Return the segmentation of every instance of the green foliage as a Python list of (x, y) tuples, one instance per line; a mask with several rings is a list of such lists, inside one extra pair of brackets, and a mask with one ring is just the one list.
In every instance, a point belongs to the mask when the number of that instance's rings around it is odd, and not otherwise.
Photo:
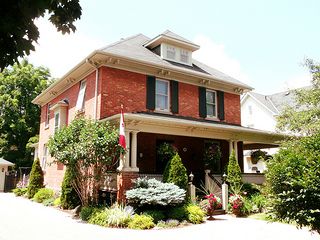
[(72, 184), (74, 180), (74, 176), (75, 177), (71, 170), (71, 168), (67, 167), (65, 173), (64, 178), (62, 183), (61, 192), (61, 196), (60, 198), (61, 202), (60, 206), (61, 204), (62, 209), (73, 209), (79, 205), (81, 204), (79, 197)]
[(272, 217), (277, 220), (281, 220), (287, 222), (295, 221), (299, 227), (307, 226), (314, 230), (320, 232), (320, 203), (319, 205), (320, 192), (320, 132), (311, 136), (302, 137), (296, 140), (289, 141), (283, 144), (280, 150), (268, 164), (268, 170), (266, 176), (268, 190), (271, 201), (271, 207), (270, 212)]
[(267, 204), (267, 200), (265, 196), (261, 194), (255, 194), (251, 196), (250, 201), (252, 204), (252, 212), (257, 213), (263, 213), (266, 208)]
[(233, 150), (229, 158), (229, 161), (227, 169), (227, 180), (232, 188), (239, 188), (242, 184), (241, 170), (239, 165), (236, 159), (234, 150)]
[(148, 211), (144, 211), (143, 214), (152, 217), (152, 218), (155, 223), (159, 223), (158, 222), (165, 219), (165, 215), (163, 211), (159, 210), (146, 210)]
[(86, 221), (88, 221), (91, 216), (95, 211), (96, 209), (93, 207), (89, 206), (85, 206), (81, 208), (80, 215), (81, 220)]
[(254, 165), (255, 163), (256, 165), (259, 160), (266, 161), (264, 160), (268, 160), (272, 157), (269, 155), (268, 155), (266, 151), (263, 151), (259, 149), (260, 150), (257, 150), (251, 151), (251, 161)]
[(173, 228), (179, 226), (179, 221), (175, 219), (168, 219), (165, 223), (164, 228)]
[(61, 198), (59, 197), (55, 199), (54, 198), (53, 205), (53, 206), (57, 207), (61, 206)]
[(129, 221), (128, 227), (132, 229), (141, 229), (139, 230), (146, 229), (150, 229), (154, 227), (155, 225), (151, 216), (147, 215), (139, 215), (135, 214), (130, 222)]
[(30, 54), (30, 51), (35, 51), (34, 43), (39, 39), (39, 32), (37, 27), (34, 22), (34, 20), (47, 14), (49, 15), (49, 20), (57, 29), (63, 33), (69, 33), (76, 30), (74, 23), (77, 19), (80, 19), (81, 13), (81, 7), (78, 0), (61, 1), (55, 0), (46, 1), (40, 0), (32, 1), (32, 8), (29, 3), (22, 0), (17, 0), (13, 2), (10, 1), (2, 4), (0, 11), (1, 18), (0, 25), (0, 71), (5, 67), (12, 64), (20, 58)]
[(177, 152), (173, 157), (168, 163), (165, 169), (163, 177), (164, 178), (163, 181), (168, 183), (172, 183), (178, 186), (183, 189), (187, 189), (188, 179), (187, 171), (181, 160), (181, 159)]
[(52, 198), (47, 199), (43, 200), (42, 204), (45, 206), (53, 206), (54, 204), (54, 200), (56, 199)]
[(186, 191), (171, 183), (163, 183), (154, 179), (138, 179), (134, 182), (139, 184), (133, 187), (134, 188), (126, 192), (126, 196), (128, 203), (138, 207), (145, 207), (173, 206), (179, 205), (185, 201)]
[[(20, 64), (14, 64), (12, 67), (4, 69), (0, 74), (0, 113), (1, 117), (0, 122), (0, 156), (7, 160), (16, 164), (16, 167), (29, 167), (32, 165), (33, 159), (31, 155), (32, 148), (25, 146), (29, 143), (33, 142), (37, 139), (32, 137), (38, 135), (40, 123), (40, 108), (32, 103), (32, 100), (46, 88), (50, 76), (49, 69), (42, 67), (35, 67), (26, 60), (22, 60)], [(0, 48), (8, 48), (7, 44), (4, 43), (0, 44)], [(4, 8), (1, 5), (0, 12)], [(0, 36), (1, 34), (1, 23), (0, 25)], [(3, 21), (3, 14), (2, 17), (0, 21)], [(1, 59), (0, 61), (0, 69), (1, 67)], [(18, 29), (15, 27), (11, 29)], [(3, 58), (4, 55), (0, 54)]]
[(165, 142), (158, 147), (157, 152), (158, 155), (161, 162), (166, 163), (166, 166), (163, 172), (163, 180), (164, 182), (168, 182), (169, 173), (169, 169), (170, 165), (169, 163), (174, 156), (177, 152), (177, 151), (173, 146), (172, 144), (168, 143)]
[(108, 212), (106, 209), (95, 209), (91, 215), (89, 217), (88, 221), (89, 223), (101, 226), (107, 226)]
[(188, 212), (186, 206), (181, 206), (179, 207), (170, 208), (172, 209), (168, 210), (167, 215), (168, 219), (175, 219), (180, 221), (185, 220), (189, 219), (188, 218)]
[(112, 206), (111, 208), (107, 209), (107, 216), (108, 214), (107, 221), (107, 226), (112, 227), (127, 227), (134, 213), (134, 212), (133, 208), (129, 206), (125, 206), (116, 204), (117, 205)]
[(54, 191), (51, 189), (46, 188), (42, 188), (40, 189), (36, 192), (36, 193), (33, 198), (33, 200), (39, 203), (41, 203), (46, 200), (53, 198), (54, 194)]
[[(106, 175), (109, 170), (114, 170), (122, 147), (118, 145), (118, 130), (110, 125), (107, 121), (102, 122), (81, 118), (77, 118), (70, 123), (67, 127), (61, 129), (57, 132), (49, 139), (48, 146), (50, 154), (58, 161), (61, 162), (69, 168), (71, 172), (77, 176), (72, 184), (79, 195), (82, 205), (89, 205), (90, 202), (94, 202), (97, 198), (97, 193), (100, 186), (99, 184), (101, 177)], [(94, 171), (83, 171), (83, 169), (91, 169)], [(92, 200), (91, 195), (92, 189), (94, 194)], [(92, 185), (92, 188), (87, 187)]]
[(241, 191), (244, 192), (247, 197), (250, 197), (257, 194), (260, 194), (260, 190), (258, 189), (257, 185), (250, 183), (243, 183), (242, 188), (241, 186)]
[(37, 193), (39, 189), (43, 188), (43, 180), (44, 182), (43, 172), (41, 167), (39, 158), (37, 158), (33, 163), (30, 175), (29, 183), (27, 193), (28, 198), (33, 198), (36, 193)]
[(17, 189), (13, 189), (12, 191), (15, 195), (16, 196), (24, 196), (27, 192), (28, 189), (26, 188), (15, 188)]
[(198, 205), (193, 204), (189, 204), (186, 208), (188, 221), (194, 224), (199, 224), (203, 222), (204, 221), (205, 213)]

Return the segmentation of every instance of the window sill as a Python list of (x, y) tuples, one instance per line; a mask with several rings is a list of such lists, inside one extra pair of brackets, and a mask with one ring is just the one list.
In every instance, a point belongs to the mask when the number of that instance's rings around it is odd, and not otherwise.
[(48, 125), (44, 127), (45, 130), (49, 129), (49, 125)]
[(155, 109), (154, 112), (159, 113), (165, 114), (172, 115), (172, 112), (171, 112), (167, 110), (165, 110)]
[(216, 117), (208, 117), (208, 116), (204, 119), (208, 120), (215, 121), (221, 121)]

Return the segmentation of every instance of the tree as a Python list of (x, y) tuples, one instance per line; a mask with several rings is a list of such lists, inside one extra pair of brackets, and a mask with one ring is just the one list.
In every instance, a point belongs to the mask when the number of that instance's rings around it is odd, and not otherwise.
[(39, 189), (43, 188), (43, 184), (44, 180), (43, 173), (42, 169), (40, 165), (40, 161), (38, 157), (33, 163), (30, 175), (29, 183), (27, 189), (27, 194), (28, 198), (33, 198), (33, 197), (37, 192)]
[(320, 195), (320, 101), (320, 66), (316, 64), (311, 60), (307, 60), (306, 64), (309, 68), (312, 75), (312, 88), (302, 89), (295, 92), (297, 105), (285, 109), (278, 119), (278, 125), (281, 130), (286, 130), (295, 133), (296, 137), (289, 137), (286, 141), (282, 143), (280, 150), (269, 162), (267, 166), (266, 182), (270, 198), (270, 214), (274, 219), (289, 222), (295, 222), (299, 227), (306, 226), (313, 230), (320, 232), (320, 205), (319, 201)]
[(229, 160), (227, 168), (227, 180), (232, 188), (235, 189), (240, 189), (240, 188), (242, 184), (241, 170), (239, 165), (236, 159), (234, 150), (232, 150), (232, 152), (229, 158)]
[(100, 122), (82, 118), (78, 118), (73, 120), (70, 125), (61, 129), (50, 138), (48, 144), (49, 153), (58, 161), (66, 165), (74, 175), (72, 185), (77, 192), (83, 206), (87, 206), (91, 203), (97, 203), (98, 191), (107, 172), (114, 169), (120, 155), (120, 152), (122, 148), (118, 143), (118, 130), (110, 125), (108, 122)]
[(38, 29), (34, 23), (35, 19), (42, 17), (47, 13), (51, 22), (57, 29), (63, 33), (69, 33), (76, 30), (74, 23), (77, 19), (80, 19), (81, 13), (81, 7), (78, 0), (38, 0), (28, 1), (20, 0), (10, 1), (6, 0), (1, 3), (0, 14), (1, 18), (0, 23), (0, 70), (4, 69), (6, 66), (11, 65), (16, 62), (19, 57), (23, 57), (30, 54), (30, 51), (35, 51), (34, 43), (39, 39), (39, 33)]
[(24, 60), (19, 64), (14, 64), (12, 68), (5, 68), (0, 75), (0, 156), (1, 156), (10, 161), (16, 163), (16, 166), (31, 166), (32, 162), (31, 151), (26, 149), (26, 146), (30, 138), (35, 136), (39, 133), (40, 117), (40, 110), (38, 106), (34, 105), (31, 101), (46, 88), (50, 75), (48, 69), (43, 67), (35, 67)]
[(163, 181), (169, 183), (173, 183), (183, 189), (185, 189), (187, 188), (188, 180), (187, 170), (183, 164), (181, 159), (177, 152), (176, 152), (172, 159), (169, 161), (165, 169), (163, 176), (164, 177)]
[(61, 188), (61, 194), (60, 198), (61, 204), (62, 209), (73, 209), (79, 205), (80, 204), (80, 200), (79, 197), (72, 184), (74, 178), (74, 174), (71, 170), (71, 168), (67, 167), (65, 173)]

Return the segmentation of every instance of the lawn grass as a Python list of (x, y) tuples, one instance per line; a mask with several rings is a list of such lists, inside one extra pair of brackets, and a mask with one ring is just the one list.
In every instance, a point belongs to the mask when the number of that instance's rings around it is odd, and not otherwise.
[(259, 220), (268, 221), (268, 218), (266, 213), (255, 213), (257, 214), (252, 214), (247, 217), (249, 218)]

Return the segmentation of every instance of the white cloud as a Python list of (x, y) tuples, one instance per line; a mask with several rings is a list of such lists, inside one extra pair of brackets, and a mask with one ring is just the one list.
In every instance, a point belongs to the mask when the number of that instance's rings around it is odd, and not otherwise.
[(298, 88), (303, 87), (310, 85), (311, 85), (311, 76), (308, 70), (306, 68), (305, 72), (303, 72), (299, 74), (294, 76), (290, 76), (289, 78), (285, 80), (279, 85), (279, 89), (278, 89), (274, 92), (286, 91), (286, 90)]
[(29, 61), (35, 65), (48, 67), (50, 69), (52, 77), (60, 77), (67, 73), (71, 69), (92, 52), (92, 51), (105, 45), (102, 41), (88, 37), (83, 34), (79, 31), (77, 31), (74, 33), (64, 35), (56, 30), (56, 28), (46, 19), (43, 18), (36, 21), (36, 25), (39, 27), (40, 37), (36, 46), (36, 51), (31, 53), (29, 57), (28, 56)]
[(235, 59), (228, 55), (225, 51), (225, 45), (221, 44), (215, 42), (203, 35), (199, 35), (195, 37), (194, 42), (200, 45), (200, 49), (194, 53), (193, 57), (206, 64), (216, 69), (245, 83), (250, 84), (251, 81), (247, 74), (242, 71), (239, 61)]

